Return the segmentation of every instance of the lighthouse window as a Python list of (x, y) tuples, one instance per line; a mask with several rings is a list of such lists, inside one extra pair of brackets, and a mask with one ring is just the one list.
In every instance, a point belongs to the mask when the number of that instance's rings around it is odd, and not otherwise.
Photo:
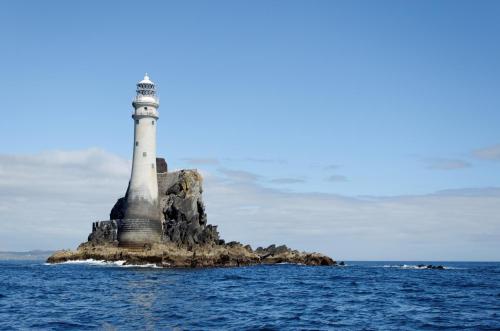
[(147, 155), (147, 153), (145, 152), (143, 152), (143, 157), (146, 157)]
[(152, 168), (153, 170), (154, 168), (154, 164), (151, 164)]
[(135, 146), (138, 146), (139, 144), (139, 142), (137, 140), (135, 143)]
[(152, 124), (153, 126), (155, 123), (153, 119)]
[(149, 108), (145, 107), (143, 108), (146, 110)]

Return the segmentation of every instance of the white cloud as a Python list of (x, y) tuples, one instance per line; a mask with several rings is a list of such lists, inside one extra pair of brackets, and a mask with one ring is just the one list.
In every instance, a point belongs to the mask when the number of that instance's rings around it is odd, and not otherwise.
[(495, 193), (490, 189), (480, 194), (479, 189), (469, 196), (461, 192), (451, 192), (419, 196), (411, 196), (352, 198), (328, 194), (294, 193), (264, 188), (254, 183), (222, 183), (218, 177), (207, 175), (205, 189), (209, 221), (218, 224), (223, 237), (250, 243), (254, 246), (275, 243), (286, 243), (293, 247), (309, 250), (320, 250), (340, 259), (413, 259), (417, 260), (480, 259), (498, 260), (500, 256), (500, 242), (492, 239), (500, 237), (500, 189)]
[(0, 155), (0, 224), (2, 228), (0, 232), (0, 250), (19, 249), (71, 247), (86, 238), (92, 222), (108, 218), (110, 207), (126, 190), (130, 169), (130, 162), (100, 149), (89, 149), (78, 151), (50, 151), (34, 155)]
[(300, 178), (282, 177), (284, 178), (276, 178), (269, 180), (270, 183), (277, 184), (293, 184), (304, 183), (305, 181), (304, 179)]
[(286, 164), (287, 162), (286, 160), (280, 159), (261, 158), (253, 158), (249, 157), (249, 158), (242, 159), (245, 161), (259, 163), (267, 163), (282, 164)]
[(219, 164), (219, 160), (215, 158), (183, 158), (182, 161), (184, 161), (194, 165), (217, 165)]
[(340, 165), (335, 164), (331, 164), (324, 167), (325, 172), (326, 171), (336, 170), (340, 168)]
[(427, 166), (427, 168), (435, 170), (454, 170), (466, 168), (470, 167), (471, 165), (470, 163), (463, 160), (455, 159), (438, 158), (434, 158), (432, 159), (428, 159), (426, 160)]
[(288, 161), (283, 159), (273, 158), (257, 158), (253, 157), (237, 158), (232, 158), (228, 157), (222, 159), (223, 161), (234, 162), (240, 162), (245, 163), (249, 162), (252, 163), (273, 164), (284, 164), (288, 163)]
[(496, 161), (500, 160), (500, 144), (499, 144), (488, 147), (479, 149), (478, 149), (473, 152), (474, 156), (480, 159), (489, 160), (496, 160)]
[[(496, 188), (453, 190), (418, 196), (372, 197), (348, 197), (330, 194), (296, 193), (263, 187), (257, 179), (259, 175), (232, 169), (220, 169), (223, 176), (204, 171), (204, 192), (209, 222), (218, 225), (223, 239), (252, 243), (252, 246), (285, 243), (294, 248), (321, 251), (339, 259), (478, 260), (500, 260), (500, 189)], [(130, 162), (98, 149), (69, 152), (59, 151), (47, 152), (36, 155), (0, 156), (0, 250), (9, 250), (73, 248), (86, 239), (93, 221), (106, 219), (115, 201), (124, 194), (129, 178)]]
[(218, 172), (222, 174), (228, 179), (236, 181), (250, 182), (258, 180), (261, 176), (258, 175), (254, 173), (242, 170), (238, 170), (225, 168), (220, 168), (219, 167)]
[(348, 178), (342, 175), (331, 175), (327, 177), (326, 176), (326, 181), (331, 182), (346, 182)]

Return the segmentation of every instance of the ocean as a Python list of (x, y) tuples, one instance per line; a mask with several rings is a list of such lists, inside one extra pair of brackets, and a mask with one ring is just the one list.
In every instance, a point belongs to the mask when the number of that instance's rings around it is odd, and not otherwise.
[(200, 330), (430, 330), (441, 329), (500, 330), (500, 263), (479, 263), (441, 262), (445, 270), (418, 269), (417, 265), (424, 262), (349, 262), (343, 267), (312, 267), (297, 265), (281, 265), (232, 268), (184, 269), (162, 269), (151, 267), (135, 267), (92, 261), (54, 265), (48, 265), (41, 261), (0, 261), (0, 330)]

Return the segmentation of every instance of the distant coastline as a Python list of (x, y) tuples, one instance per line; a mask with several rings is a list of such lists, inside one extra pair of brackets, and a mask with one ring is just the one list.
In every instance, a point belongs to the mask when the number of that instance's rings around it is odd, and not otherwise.
[(28, 251), (19, 251), (21, 252), (13, 251), (0, 251), (0, 260), (45, 260), (55, 252), (56, 251), (50, 250), (32, 250)]

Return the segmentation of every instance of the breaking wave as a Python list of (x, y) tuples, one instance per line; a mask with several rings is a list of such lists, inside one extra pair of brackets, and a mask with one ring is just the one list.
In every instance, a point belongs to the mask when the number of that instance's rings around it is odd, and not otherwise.
[(55, 264), (45, 263), (45, 265), (52, 265), (50, 266), (59, 265), (84, 265), (105, 266), (114, 266), (130, 268), (161, 268), (154, 264), (124, 264), (127, 262), (124, 260), (114, 261), (110, 261), (90, 259), (84, 260), (74, 260), (57, 263)]
[(409, 265), (405, 264), (401, 265), (386, 265), (388, 264), (380, 266), (376, 266), (374, 267), (391, 268), (407, 269), (428, 270), (436, 270), (438, 266), (443, 268), (445, 270), (452, 270), (457, 269), (455, 270), (464, 269), (466, 268), (451, 267), (449, 266), (435, 265), (428, 265), (430, 264), (422, 265)]

